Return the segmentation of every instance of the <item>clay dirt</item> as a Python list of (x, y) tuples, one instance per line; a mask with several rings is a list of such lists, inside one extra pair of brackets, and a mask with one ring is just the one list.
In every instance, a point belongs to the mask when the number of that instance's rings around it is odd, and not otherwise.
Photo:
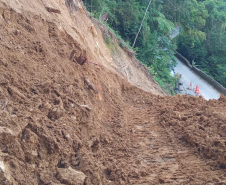
[(121, 49), (115, 36), (111, 34), (112, 42), (109, 46), (103, 38), (107, 28), (100, 22), (91, 18), (81, 1), (77, 0), (1, 0), (0, 5), (0, 139), (0, 185), (149, 185), (164, 184), (221, 185), (226, 184), (226, 97), (222, 95), (219, 100), (211, 100), (207, 101), (202, 98), (183, 95), (171, 96), (164, 92), (149, 73), (147, 68), (134, 58), (133, 53), (127, 49)]

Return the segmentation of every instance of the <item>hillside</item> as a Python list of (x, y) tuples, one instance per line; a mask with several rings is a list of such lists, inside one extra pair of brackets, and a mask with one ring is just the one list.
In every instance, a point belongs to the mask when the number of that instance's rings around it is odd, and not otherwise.
[(81, 1), (63, 0), (37, 0), (33, 1), (19, 0), (1, 0), (0, 5), (0, 53), (0, 169), (0, 184), (15, 185), (80, 185), (173, 184), (226, 184), (225, 172), (226, 164), (226, 130), (225, 115), (226, 98), (222, 95), (220, 99), (207, 101), (201, 98), (180, 95), (170, 96), (163, 92), (144, 66), (132, 56), (130, 52), (119, 47), (113, 35), (114, 50), (110, 50), (103, 38), (103, 27), (96, 21), (89, 18)]

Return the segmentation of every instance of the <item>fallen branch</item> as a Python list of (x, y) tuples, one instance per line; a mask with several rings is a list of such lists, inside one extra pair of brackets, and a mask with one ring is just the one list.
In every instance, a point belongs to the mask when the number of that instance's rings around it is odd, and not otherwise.
[(75, 56), (75, 53), (76, 55), (78, 51), (74, 50), (73, 49), (70, 55), (70, 60), (73, 60), (71, 61), (76, 62), (80, 64), (80, 65), (84, 65), (86, 63), (90, 63), (95, 65), (99, 65), (97, 63), (90, 61), (88, 61), (87, 57), (82, 57), (80, 53), (80, 56)]
[(80, 107), (82, 107), (87, 108), (85, 109), (90, 111), (92, 109), (87, 105), (82, 105), (78, 104), (75, 100), (67, 96), (67, 99), (76, 105)]
[(95, 65), (99, 65), (98, 64), (91, 61), (88, 61), (86, 57), (84, 57), (81, 62), (80, 64), (82, 65), (86, 63), (91, 63)]
[(8, 87), (8, 91), (10, 94), (11, 95), (16, 95), (21, 98), (25, 100), (27, 100), (27, 96), (26, 98), (20, 91), (19, 93), (19, 90), (13, 87)]
[(80, 105), (80, 106), (85, 108), (90, 111), (92, 109), (87, 105)]
[(91, 63), (95, 65), (99, 65), (97, 63), (90, 61), (86, 61), (87, 63)]
[(53, 12), (54, 13), (61, 14), (61, 11), (55, 8), (49, 7), (47, 6), (45, 7), (48, 12)]
[(93, 90), (95, 94), (98, 94), (98, 91), (95, 86), (91, 84), (91, 83), (88, 79), (84, 79), (85, 84), (87, 84), (88, 88), (89, 88)]

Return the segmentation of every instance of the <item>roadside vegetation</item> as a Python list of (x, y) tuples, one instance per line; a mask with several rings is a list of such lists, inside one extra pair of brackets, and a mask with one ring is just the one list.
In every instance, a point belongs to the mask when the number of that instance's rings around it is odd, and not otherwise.
[[(222, 0), (205, 0), (201, 1), (191, 0), (140, 0), (83, 0), (87, 10), (95, 18), (101, 21), (115, 32), (119, 40), (122, 40), (122, 47), (128, 47), (133, 49), (136, 53), (136, 57), (149, 68), (155, 79), (164, 90), (169, 91), (167, 87), (174, 87), (176, 79), (170, 75), (171, 68), (176, 65), (176, 59), (173, 53), (176, 49), (183, 55), (213, 77), (219, 82), (226, 86), (226, 58), (226, 35), (225, 31), (226, 23), (226, 1)], [(171, 40), (169, 36), (173, 29), (180, 25), (182, 29), (180, 36), (175, 39)], [(110, 43), (109, 37), (106, 37), (106, 43)], [(140, 32), (138, 31), (142, 22), (142, 26)], [(135, 39), (138, 32), (139, 32), (137, 39)]]
[(182, 26), (182, 31), (178, 37), (176, 41), (178, 48), (178, 52), (185, 56), (189, 61), (193, 61), (193, 63), (220, 83), (226, 87), (226, 0), (185, 0), (181, 1), (177, 0), (167, 0), (164, 4), (163, 9), (163, 13), (168, 19), (172, 21), (179, 22)]

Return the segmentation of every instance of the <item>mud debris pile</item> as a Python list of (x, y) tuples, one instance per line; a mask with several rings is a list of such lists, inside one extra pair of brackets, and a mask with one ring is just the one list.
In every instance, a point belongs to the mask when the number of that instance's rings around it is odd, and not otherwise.
[[(154, 85), (152, 93), (144, 91), (140, 88), (131, 85), (116, 69), (111, 61), (111, 54), (105, 45), (100, 32), (94, 27), (81, 6), (72, 15), (63, 1), (48, 0), (48, 7), (56, 8), (61, 13), (48, 12), (45, 7), (47, 1), (32, 1), (28, 4), (25, 0), (12, 1), (4, 0), (0, 2), (0, 126), (0, 184), (25, 185), (70, 185), (75, 184), (87, 185), (172, 184), (226, 184), (226, 180), (225, 115), (226, 98), (222, 96), (219, 100), (206, 101), (201, 98), (185, 96), (163, 96), (162, 90), (150, 79), (148, 86)], [(83, 57), (97, 64), (84, 62)], [(100, 51), (95, 43), (99, 44)], [(79, 6), (80, 1), (75, 1)], [(79, 26), (76, 27), (76, 19)]]

